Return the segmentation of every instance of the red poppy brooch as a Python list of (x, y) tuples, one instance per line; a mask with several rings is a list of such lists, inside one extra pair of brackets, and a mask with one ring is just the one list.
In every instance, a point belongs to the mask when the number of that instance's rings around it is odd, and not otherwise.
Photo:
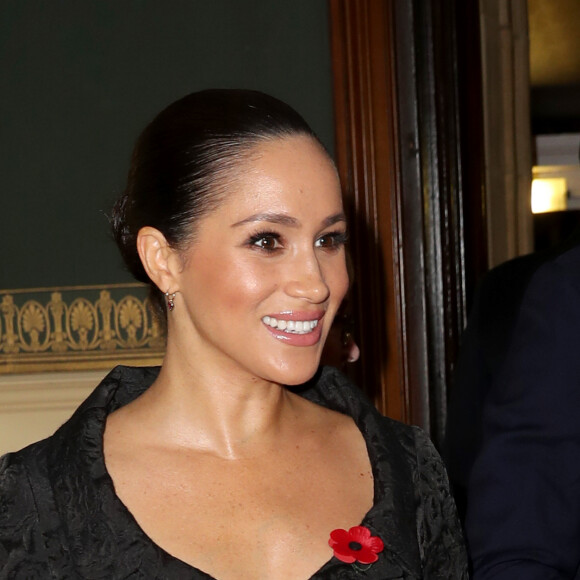
[(341, 561), (346, 563), (353, 564), (359, 563), (364, 565), (368, 565), (372, 564), (378, 560), (378, 555), (384, 548), (384, 542), (377, 536), (373, 536), (368, 528), (361, 526), (356, 526), (351, 528), (347, 531), (343, 529), (336, 529), (331, 532), (329, 542), (330, 547), (334, 550), (334, 556)]

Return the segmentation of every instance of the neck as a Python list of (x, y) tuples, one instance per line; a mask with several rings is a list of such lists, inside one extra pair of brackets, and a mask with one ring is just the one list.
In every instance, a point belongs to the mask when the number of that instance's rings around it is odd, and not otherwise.
[(196, 365), (195, 357), (186, 357), (172, 349), (168, 349), (159, 377), (147, 392), (138, 401), (135, 410), (141, 412), (152, 428), (152, 435), (158, 439), (212, 454), (227, 459), (235, 459), (254, 456), (271, 450), (284, 427), (295, 418), (295, 397), (281, 385), (228, 369), (225, 365), (220, 365), (219, 369), (208, 367), (207, 360)]

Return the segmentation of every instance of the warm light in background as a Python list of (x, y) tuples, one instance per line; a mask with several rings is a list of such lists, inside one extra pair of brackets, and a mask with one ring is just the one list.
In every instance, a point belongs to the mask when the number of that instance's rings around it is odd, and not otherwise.
[(563, 210), (567, 210), (567, 183), (565, 178), (540, 178), (532, 180), (532, 199), (531, 204), (533, 213), (540, 213)]

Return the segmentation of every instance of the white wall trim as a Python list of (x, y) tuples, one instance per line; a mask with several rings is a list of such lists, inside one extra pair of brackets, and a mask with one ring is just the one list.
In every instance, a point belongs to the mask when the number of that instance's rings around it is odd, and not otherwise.
[(63, 372), (14, 375), (0, 376), (0, 412), (49, 409), (68, 409), (72, 406), (77, 406), (99, 383), (108, 371), (88, 371), (86, 372)]
[(21, 448), (35, 441), (51, 435), (60, 425), (68, 419), (79, 405), (94, 389), (109, 371), (93, 371), (63, 372), (5, 375), (0, 376), (0, 454)]

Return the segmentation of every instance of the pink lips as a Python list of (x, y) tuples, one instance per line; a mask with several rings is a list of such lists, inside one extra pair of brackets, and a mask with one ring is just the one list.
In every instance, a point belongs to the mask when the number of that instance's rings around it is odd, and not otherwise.
[[(286, 332), (278, 328), (274, 328), (263, 322), (266, 329), (277, 339), (282, 341), (286, 344), (293, 346), (312, 346), (316, 344), (320, 341), (322, 326), (320, 323), (309, 332), (302, 334), (297, 334)], [(316, 320), (320, 321), (326, 312), (322, 311), (309, 312), (307, 311), (294, 311), (275, 314), (269, 316), (277, 320), (292, 321), (309, 321)]]

